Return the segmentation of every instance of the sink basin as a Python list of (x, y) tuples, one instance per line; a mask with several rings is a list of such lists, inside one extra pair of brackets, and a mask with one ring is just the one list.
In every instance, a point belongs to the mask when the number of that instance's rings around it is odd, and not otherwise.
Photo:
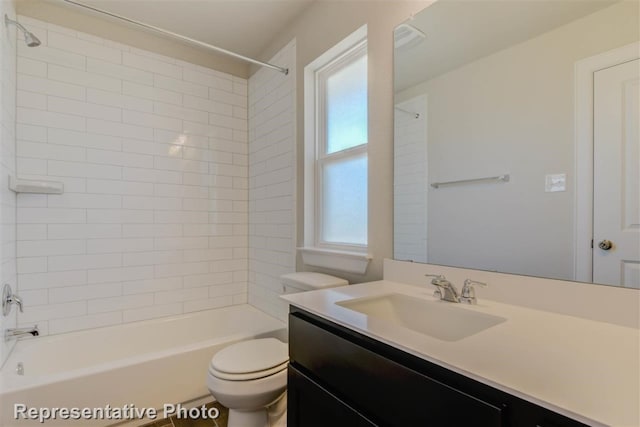
[(366, 315), (372, 318), (390, 322), (423, 334), (445, 341), (456, 341), (473, 335), (505, 321), (505, 318), (486, 314), (460, 307), (455, 303), (440, 301), (432, 301), (395, 293), (380, 296), (361, 298), (338, 302), (335, 304)]

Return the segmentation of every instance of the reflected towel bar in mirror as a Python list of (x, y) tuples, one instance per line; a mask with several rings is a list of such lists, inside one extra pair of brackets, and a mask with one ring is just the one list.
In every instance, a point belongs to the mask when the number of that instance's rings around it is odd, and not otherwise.
[(493, 181), (500, 182), (508, 182), (510, 178), (510, 174), (503, 174), (503, 175), (488, 177), (469, 179), (453, 181), (441, 182), (435, 182), (431, 184), (431, 188), (432, 187), (436, 189), (442, 186), (457, 185), (461, 184), (476, 183)]

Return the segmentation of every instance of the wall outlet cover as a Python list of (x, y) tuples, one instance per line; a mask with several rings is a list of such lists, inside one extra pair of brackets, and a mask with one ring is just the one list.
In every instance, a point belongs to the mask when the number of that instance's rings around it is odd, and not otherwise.
[(545, 192), (561, 192), (566, 191), (566, 174), (551, 174), (545, 176)]

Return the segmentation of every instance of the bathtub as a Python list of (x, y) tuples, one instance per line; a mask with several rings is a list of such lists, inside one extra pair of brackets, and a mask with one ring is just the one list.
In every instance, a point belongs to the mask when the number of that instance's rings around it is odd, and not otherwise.
[[(191, 401), (209, 395), (205, 382), (208, 363), (214, 354), (228, 344), (253, 337), (273, 336), (286, 342), (285, 324), (246, 304), (183, 315), (20, 341), (0, 372), (0, 426), (5, 427), (33, 425), (44, 425), (36, 420), (14, 420), (14, 409), (28, 411), (38, 407), (38, 416), (46, 415), (42, 408), (106, 408), (135, 408), (139, 411), (148, 408), (162, 409), (164, 405)], [(44, 426), (105, 426), (131, 420), (113, 418), (119, 414), (111, 411), (111, 419), (61, 419), (45, 421)], [(24, 368), (24, 375), (18, 375), (16, 369), (20, 362)], [(135, 409), (130, 409), (129, 417)]]

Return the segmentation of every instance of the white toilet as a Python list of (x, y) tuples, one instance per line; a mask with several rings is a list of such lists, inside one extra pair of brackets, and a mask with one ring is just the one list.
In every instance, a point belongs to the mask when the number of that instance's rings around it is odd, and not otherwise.
[[(274, 338), (263, 338), (244, 341), (233, 344), (216, 353), (210, 364), (207, 377), (207, 386), (214, 398), (229, 409), (228, 427), (268, 427), (276, 423), (280, 424), (284, 419), (278, 421), (278, 417), (283, 416), (286, 412), (286, 401), (281, 398), (285, 395), (287, 379), (288, 345)], [(299, 272), (281, 276), (284, 294), (348, 285), (346, 280), (325, 274), (308, 272)]]

